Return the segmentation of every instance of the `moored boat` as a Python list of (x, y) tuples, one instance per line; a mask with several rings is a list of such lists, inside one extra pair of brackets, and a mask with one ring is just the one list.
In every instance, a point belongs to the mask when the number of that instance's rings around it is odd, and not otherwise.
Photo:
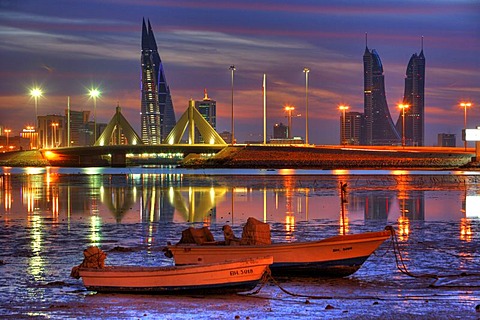
[(387, 239), (391, 236), (391, 227), (387, 227), (386, 230), (375, 232), (368, 232), (357, 234), (336, 236), (317, 241), (247, 245), (228, 245), (215, 243), (193, 244), (183, 244), (169, 245), (165, 248), (167, 256), (172, 256), (176, 265), (183, 265), (217, 263), (225, 260), (251, 258), (268, 255), (273, 256), (273, 263), (270, 267), (273, 275), (285, 275), (325, 277), (342, 277), (350, 275), (357, 271), (373, 252)]
[(239, 292), (251, 290), (259, 283), (273, 261), (271, 256), (254, 258), (238, 259), (231, 261), (199, 265), (155, 267), (125, 266), (85, 267), (81, 265), (71, 272), (77, 277), (81, 277), (85, 287), (89, 290), (100, 292), (160, 293), (169, 294), (194, 293), (200, 293), (204, 294), (230, 292)]

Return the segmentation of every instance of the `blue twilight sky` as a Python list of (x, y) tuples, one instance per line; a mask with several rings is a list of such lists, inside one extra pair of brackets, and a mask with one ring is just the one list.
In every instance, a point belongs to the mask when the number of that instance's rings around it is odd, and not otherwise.
[(412, 54), (420, 52), (422, 35), (426, 60), (426, 145), (435, 145), (438, 133), (455, 133), (459, 144), (465, 113), (458, 105), (461, 100), (471, 100), (475, 106), (468, 111), (468, 127), (480, 126), (480, 0), (438, 0), (328, 1), (314, 0), (278, 1), (222, 0), (190, 1), (172, 0), (0, 0), (0, 124), (18, 133), (25, 125), (34, 123), (34, 102), (28, 95), (29, 88), (36, 84), (42, 87), (44, 94), (38, 105), (38, 114), (64, 114), (69, 95), (73, 110), (93, 110), (93, 103), (86, 94), (88, 88), (98, 86), (104, 94), (97, 102), (97, 122), (108, 122), (114, 114), (117, 101), (127, 119), (138, 132), (140, 124), (140, 51), (142, 17), (150, 20), (164, 65), (178, 119), (188, 105), (188, 99), (203, 99), (203, 89), (207, 88), (209, 96), (217, 101), (217, 131), (230, 130), (231, 100), (231, 77), (229, 65), (236, 65), (234, 86), (235, 102), (235, 135), (240, 142), (246, 139), (262, 139), (263, 129), (262, 75), (267, 73), (267, 134), (272, 135), (274, 123), (288, 123), (282, 106), (289, 104), (294, 105), (299, 116), (293, 119), (292, 131), (295, 136), (305, 136), (305, 67), (309, 67), (309, 141), (316, 144), (339, 144), (340, 104), (349, 104), (350, 110), (363, 112), (363, 55), (365, 48), (365, 33), (368, 33), (368, 47), (378, 51), (384, 66), (387, 99), (392, 117), (396, 121), (399, 111), (396, 105), (402, 100), (406, 66)]

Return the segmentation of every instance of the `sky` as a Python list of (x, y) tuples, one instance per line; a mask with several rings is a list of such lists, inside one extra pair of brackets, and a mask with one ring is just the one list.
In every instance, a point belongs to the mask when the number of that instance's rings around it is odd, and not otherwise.
[(348, 1), (298, 0), (294, 1), (212, 0), (199, 1), (195, 0), (0, 0), (0, 124), (17, 134), (28, 124), (35, 124), (35, 104), (29, 92), (32, 87), (40, 86), (45, 94), (38, 100), (38, 115), (64, 114), (70, 96), (72, 110), (93, 110), (93, 102), (87, 94), (89, 88), (99, 88), (103, 94), (97, 101), (97, 122), (109, 122), (119, 104), (124, 115), (138, 133), (140, 128), (140, 63), (142, 18), (150, 19), (171, 92), (177, 119), (181, 116), (188, 106), (189, 99), (201, 100), (205, 88), (210, 98), (217, 101), (217, 131), (231, 131), (231, 78), (230, 65), (235, 65), (234, 88), (235, 137), (239, 141), (263, 139), (263, 101), (262, 86), (263, 74), (267, 74), (267, 137), (272, 136), (274, 123), (288, 123), (284, 108), (286, 104), (295, 106), (292, 128), (293, 135), (305, 137), (306, 82), (304, 68), (309, 67), (308, 99), (309, 142), (320, 145), (339, 144), (341, 112), (337, 109), (340, 104), (350, 105), (350, 111), (363, 112), (363, 55), (368, 34), (368, 48), (377, 50), (383, 63), (387, 100), (392, 118), (396, 121), (400, 112), (397, 106), (402, 100), (406, 67), (412, 54), (420, 52), (422, 43), (426, 60), (425, 115), (425, 145), (436, 145), (438, 132), (457, 134), (457, 146), (461, 145), (461, 131), (464, 125), (464, 109), (459, 106), (460, 101), (471, 101), (474, 106), (467, 111), (467, 128), (480, 126), (480, 0), (418, 0)]

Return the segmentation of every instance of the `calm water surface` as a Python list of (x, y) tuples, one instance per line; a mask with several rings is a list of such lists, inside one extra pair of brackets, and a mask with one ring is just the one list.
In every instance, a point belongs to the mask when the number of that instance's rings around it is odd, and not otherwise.
[[(252, 319), (280, 317), (286, 315), (293, 317), (362, 318), (366, 311), (370, 317), (387, 318), (389, 314), (427, 318), (478, 318), (475, 308), (480, 303), (478, 270), (480, 259), (478, 251), (480, 226), (480, 175), (475, 172), (339, 171), (293, 170), (189, 170), (150, 168), (107, 169), (103, 168), (70, 169), (60, 168), (3, 168), (0, 178), (0, 261), (0, 317), (75, 318), (218, 318), (233, 319), (235, 315)], [(394, 225), (405, 264), (414, 275), (437, 275), (440, 279), (406, 276), (398, 271), (390, 240), (386, 242), (357, 273), (345, 279), (282, 279), (283, 286), (292, 292), (325, 298), (308, 301), (286, 294), (273, 285), (266, 286), (257, 297), (224, 296), (204, 297), (178, 297), (122, 295), (100, 295), (84, 290), (80, 280), (69, 278), (70, 269), (81, 262), (83, 249), (90, 245), (97, 245), (107, 252), (109, 264), (166, 265), (174, 263), (160, 252), (167, 241), (178, 242), (182, 230), (190, 226), (209, 226), (217, 240), (222, 240), (221, 226), (230, 224), (239, 237), (245, 220), (250, 216), (271, 223), (273, 241), (291, 241), (312, 240), (339, 234), (381, 230), (387, 225)], [(347, 183), (347, 202), (342, 210), (339, 183)]]

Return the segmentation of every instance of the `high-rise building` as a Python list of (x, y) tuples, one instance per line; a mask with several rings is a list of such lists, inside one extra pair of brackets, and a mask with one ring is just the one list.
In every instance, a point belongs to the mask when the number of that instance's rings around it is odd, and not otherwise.
[[(404, 130), (405, 138), (405, 142), (407, 145), (420, 146), (424, 146), (424, 117), (425, 75), (425, 59), (422, 48), (420, 54), (413, 54), (410, 59), (406, 70), (405, 87), (404, 91), (403, 104), (407, 104), (409, 107), (405, 109), (405, 126)], [(396, 125), (397, 131), (402, 133), (402, 121), (403, 113), (400, 113)]]
[[(93, 138), (94, 132), (93, 127), (89, 131), (87, 125), (89, 121), (90, 111), (80, 111), (70, 110), (70, 146), (74, 147), (92, 145), (94, 144)], [(69, 116), (68, 115), (68, 110), (65, 110), (65, 117)]]
[(386, 98), (384, 79), (383, 68), (379, 55), (375, 49), (371, 50), (366, 46), (363, 57), (364, 67), (364, 99), (365, 135), (365, 143), (368, 145), (397, 145), (401, 143), (401, 138), (392, 120), (389, 110)]
[(340, 131), (340, 142), (349, 145), (362, 145), (366, 143), (363, 139), (365, 135), (364, 131), (365, 129), (365, 123), (363, 114), (359, 112), (345, 112), (345, 119), (343, 119), (343, 115), (340, 116), (340, 129), (344, 126), (345, 134), (344, 140), (342, 142), (342, 134)]
[(169, 87), (166, 80), (164, 69), (158, 50), (156, 42), (150, 22), (148, 20), (148, 29), (143, 19), (142, 32), (142, 42), (141, 65), (142, 74), (141, 91), (142, 100), (141, 101), (141, 137), (144, 144), (161, 144), (164, 139), (176, 124), (175, 115)]
[[(216, 101), (209, 98), (206, 88), (204, 91), (204, 96), (203, 100), (195, 101), (195, 107), (203, 117), (212, 127), (212, 128), (216, 130)], [(204, 138), (200, 134), (199, 130), (196, 127), (195, 132), (195, 143), (205, 143)]]
[(443, 133), (439, 133), (437, 137), (437, 145), (440, 147), (455, 147), (456, 145), (456, 136), (455, 134)]
[(287, 126), (282, 123), (276, 123), (273, 128), (273, 139), (287, 139), (288, 137), (288, 126)]

